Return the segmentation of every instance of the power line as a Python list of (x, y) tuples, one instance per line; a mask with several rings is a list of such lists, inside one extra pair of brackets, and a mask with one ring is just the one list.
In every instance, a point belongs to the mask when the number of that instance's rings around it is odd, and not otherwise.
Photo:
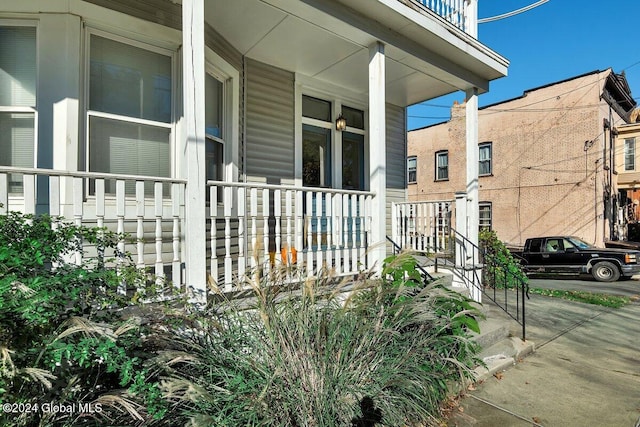
[(540, 0), (535, 3), (525, 7), (503, 14), (491, 17), (486, 18), (478, 19), (478, 24), (486, 23), (495, 21), (513, 16), (528, 11), (541, 5), (549, 1), (550, 0)]

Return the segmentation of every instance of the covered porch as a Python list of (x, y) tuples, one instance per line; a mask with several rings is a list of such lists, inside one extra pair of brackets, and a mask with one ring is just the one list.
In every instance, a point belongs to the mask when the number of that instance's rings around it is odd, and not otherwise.
[(476, 40), (477, 0), (359, 0), (353, 1), (219, 0), (86, 0), (1, 2), (0, 27), (20, 45), (20, 56), (1, 63), (27, 65), (8, 70), (2, 81), (16, 90), (0, 102), (0, 120), (5, 129), (0, 162), (0, 213), (14, 210), (62, 217), (77, 224), (103, 226), (130, 236), (120, 247), (133, 255), (136, 264), (180, 286), (205, 292), (210, 282), (230, 291), (248, 275), (295, 263), (306, 277), (326, 270), (340, 276), (378, 270), (390, 249), (385, 238), (392, 234), (392, 203), (406, 201), (406, 106), (458, 90), (467, 92), (468, 203), (477, 203), (477, 98), (492, 80), (506, 75), (507, 61)]

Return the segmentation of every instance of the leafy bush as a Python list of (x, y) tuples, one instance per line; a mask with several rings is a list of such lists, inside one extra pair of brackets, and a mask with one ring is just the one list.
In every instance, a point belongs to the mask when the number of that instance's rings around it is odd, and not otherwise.
[[(39, 425), (77, 425), (110, 424), (106, 420), (112, 407), (128, 403), (114, 392), (133, 383), (134, 373), (141, 368), (142, 359), (146, 358), (140, 339), (140, 327), (133, 318), (126, 320), (123, 308), (132, 306), (132, 296), (120, 292), (125, 283), (144, 286), (148, 278), (144, 272), (136, 269), (127, 256), (118, 252), (117, 243), (122, 237), (103, 229), (80, 227), (46, 216), (36, 216), (10, 213), (0, 217), (0, 403), (29, 404), (32, 411), (20, 414), (0, 412), (0, 424), (4, 426)], [(96, 248), (99, 253), (108, 253), (111, 258), (97, 257), (85, 259), (78, 265), (74, 262), (76, 253), (83, 250), (81, 244)], [(84, 404), (87, 411), (46, 411), (42, 404), (52, 402), (56, 405)]]
[(485, 230), (480, 231), (479, 236), (480, 246), (483, 250), (484, 264), (483, 277), (483, 283), (501, 289), (507, 288), (509, 289), (514, 288), (518, 289), (523, 286), (527, 286), (528, 279), (522, 268), (520, 263), (497, 237), (495, 231)]
[(468, 374), (474, 363), (475, 346), (468, 340), (468, 329), (478, 329), (473, 315), (477, 315), (466, 298), (435, 283), (424, 285), (409, 257), (387, 259), (383, 280), (359, 279), (350, 293), (345, 293), (347, 281), (336, 285), (331, 278), (309, 279), (298, 292), (262, 283), (253, 286), (252, 299), (243, 301), (229, 300), (182, 318), (167, 340), (169, 349), (163, 351), (149, 372), (162, 379), (161, 388), (171, 404), (162, 421), (168, 425), (182, 425), (190, 421), (193, 425), (220, 426), (326, 426), (371, 425), (375, 422), (396, 426), (411, 422), (424, 422), (435, 418), (450, 383)]

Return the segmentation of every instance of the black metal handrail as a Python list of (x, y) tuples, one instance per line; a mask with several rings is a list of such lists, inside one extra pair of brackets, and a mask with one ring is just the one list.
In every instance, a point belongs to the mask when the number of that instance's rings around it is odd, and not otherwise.
[[(417, 264), (416, 263), (416, 268), (420, 271), (426, 283), (427, 282), (431, 282), (435, 280), (435, 278), (428, 273), (421, 265)], [(386, 239), (393, 245), (394, 249), (394, 255), (399, 253), (402, 251), (402, 247), (400, 246), (395, 242), (388, 236), (386, 236)]]
[[(525, 299), (529, 299), (528, 284), (512, 271), (506, 263), (502, 262), (495, 256), (472, 242), (454, 229), (451, 229), (455, 242), (454, 254), (455, 258), (454, 268), (462, 275), (467, 286), (472, 286), (479, 291), (522, 326), (522, 340), (526, 340), (526, 322)], [(515, 315), (511, 309), (509, 301), (510, 289), (516, 289)], [(490, 278), (494, 280), (489, 286), (483, 284), (478, 271), (483, 273), (485, 281)], [(496, 271), (502, 272), (500, 276), (502, 283), (495, 283)], [(504, 292), (499, 299), (498, 290), (503, 290)]]

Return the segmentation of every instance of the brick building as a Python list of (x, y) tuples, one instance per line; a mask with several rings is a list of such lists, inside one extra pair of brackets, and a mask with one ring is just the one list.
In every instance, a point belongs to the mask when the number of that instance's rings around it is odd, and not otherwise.
[[(520, 97), (481, 108), (478, 115), (479, 203), (480, 209), (479, 226), (494, 229), (501, 240), (513, 245), (521, 245), (526, 238), (537, 235), (560, 234), (576, 235), (591, 243), (602, 245), (605, 240), (618, 237), (615, 221), (617, 209), (616, 176), (613, 172), (615, 127), (629, 122), (629, 116), (635, 105), (624, 74), (617, 74), (610, 69), (589, 73), (529, 90)], [(466, 191), (465, 106), (455, 103), (452, 108), (450, 121), (411, 131), (408, 136), (408, 196), (410, 201), (452, 200), (456, 191)]]

